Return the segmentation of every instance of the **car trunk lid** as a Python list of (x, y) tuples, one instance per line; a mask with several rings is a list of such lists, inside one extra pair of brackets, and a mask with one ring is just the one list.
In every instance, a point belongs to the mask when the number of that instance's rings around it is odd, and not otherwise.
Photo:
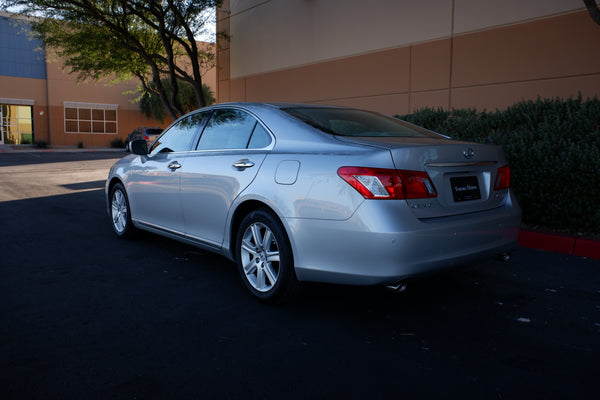
[(492, 209), (502, 205), (507, 194), (507, 190), (494, 191), (498, 168), (505, 166), (506, 162), (500, 148), (496, 146), (456, 141), (444, 139), (418, 138), (363, 137), (359, 138), (337, 137), (341, 140), (386, 149), (390, 152), (395, 168), (399, 170), (425, 171), (429, 175), (438, 195), (434, 198), (412, 199), (406, 201), (415, 215), (420, 218), (434, 218), (481, 211)]

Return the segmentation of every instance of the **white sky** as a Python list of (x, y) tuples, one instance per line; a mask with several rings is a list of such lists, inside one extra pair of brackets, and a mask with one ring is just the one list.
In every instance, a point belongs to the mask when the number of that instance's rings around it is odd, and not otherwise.
[(196, 40), (207, 42), (216, 42), (216, 20), (215, 16), (216, 14), (215, 9), (213, 9), (205, 15), (207, 19), (206, 29), (204, 33), (197, 35)]

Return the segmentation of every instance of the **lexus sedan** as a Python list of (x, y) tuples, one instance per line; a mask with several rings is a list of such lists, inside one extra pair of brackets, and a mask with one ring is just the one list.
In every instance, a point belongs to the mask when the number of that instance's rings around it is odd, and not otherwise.
[(249, 291), (260, 300), (281, 301), (293, 297), (303, 281), (358, 285), (381, 285), (399, 288), (408, 277), (505, 253), (515, 246), (522, 214), (510, 187), (510, 170), (500, 147), (456, 141), (398, 119), (363, 110), (304, 104), (229, 103), (212, 106), (189, 113), (176, 121), (148, 148), (144, 140), (131, 141), (131, 153), (111, 167), (106, 184), (107, 208), (115, 235), (125, 238), (142, 229), (218, 253), (236, 262), (242, 280)]

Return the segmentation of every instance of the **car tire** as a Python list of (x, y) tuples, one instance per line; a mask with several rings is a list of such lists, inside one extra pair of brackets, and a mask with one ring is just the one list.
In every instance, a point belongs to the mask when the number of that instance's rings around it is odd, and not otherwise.
[(300, 286), (295, 274), (292, 249), (282, 224), (274, 214), (265, 209), (258, 209), (248, 214), (243, 220), (238, 231), (236, 243), (236, 255), (238, 270), (246, 287), (257, 298), (263, 301), (274, 303), (280, 303), (288, 301), (297, 296)]
[(135, 228), (132, 223), (131, 216), (131, 212), (127, 194), (122, 184), (117, 182), (112, 188), (110, 192), (110, 209), (111, 225), (116, 235), (122, 238), (131, 238), (135, 232)]

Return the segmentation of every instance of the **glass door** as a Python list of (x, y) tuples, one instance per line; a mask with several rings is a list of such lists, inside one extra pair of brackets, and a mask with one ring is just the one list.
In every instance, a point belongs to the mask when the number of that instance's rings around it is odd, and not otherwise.
[(32, 107), (30, 106), (14, 105), (0, 105), (0, 112), (2, 136), (0, 143), (5, 144), (33, 144), (33, 124)]
[(4, 144), (4, 124), (3, 111), (3, 107), (0, 107), (0, 145), (3, 144)]

